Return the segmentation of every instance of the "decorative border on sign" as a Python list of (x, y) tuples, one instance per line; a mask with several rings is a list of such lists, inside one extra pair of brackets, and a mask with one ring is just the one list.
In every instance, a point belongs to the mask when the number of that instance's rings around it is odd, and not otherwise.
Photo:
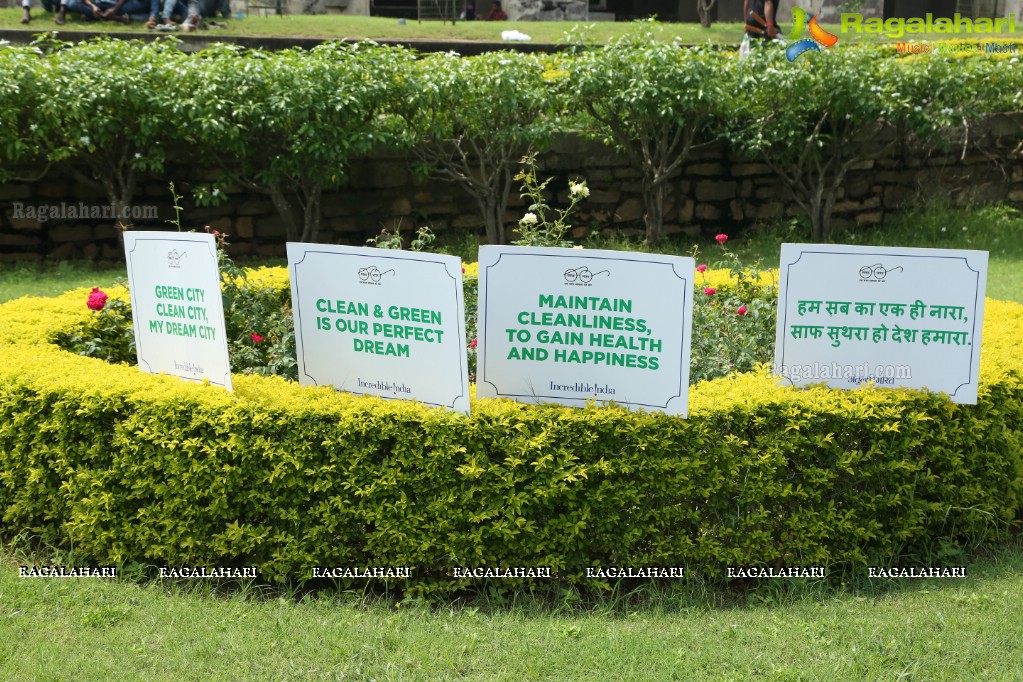
[[(291, 265), (294, 273), (290, 284), (293, 289), (296, 300), (300, 300), (298, 266), (305, 261), (306, 256), (313, 254), (371, 259), (376, 260), (382, 259), (403, 262), (414, 262), (443, 267), (444, 272), (453, 282), (454, 307), (457, 313), (460, 290), (456, 288), (459, 283), (457, 278), (449, 272), (446, 263), (424, 258), (401, 258), (385, 255), (375, 255), (308, 249), (303, 251), (302, 259)], [(416, 399), (423, 404), (451, 409), (455, 409), (455, 404), (460, 400), (468, 400), (468, 379), (464, 373), (459, 372), (460, 392), (449, 403), (433, 402)], [(300, 349), (301, 365), (298, 370), (316, 386), (327, 385), (333, 386), (331, 382), (322, 383), (308, 373), (305, 361), (304, 337)], [(408, 399), (351, 390), (346, 388), (340, 390), (355, 395), (376, 397), (387, 400), (406, 400)], [(466, 356), (467, 351), (463, 334), (458, 335), (456, 352), (460, 353), (460, 358)], [(296, 325), (301, 325), (301, 311), (297, 306), (293, 306), (293, 313)], [(298, 341), (298, 333), (295, 340)]]
[[(680, 365), (688, 380), (689, 368), (685, 358), (685, 337), (686, 319), (684, 302), (687, 295), (691, 296), (692, 283), (687, 277), (678, 273), (675, 269), (675, 263), (664, 262), (639, 258), (619, 258), (578, 254), (548, 254), (526, 253), (519, 254), (506, 252), (500, 254), (494, 262), (483, 267), (488, 271), (499, 264), (505, 256), (514, 257), (547, 258), (638, 263), (642, 264), (664, 266), (671, 268), (672, 274), (683, 282), (683, 314), (680, 319), (681, 323), (680, 335), (681, 339), (680, 350)], [(567, 398), (562, 396), (539, 393), (522, 394), (502, 392), (492, 381), (486, 380), (485, 383), (492, 387), (497, 397), (530, 399), (537, 400), (544, 398), (561, 401), (561, 405), (570, 401), (584, 405), (592, 398)], [(610, 401), (620, 405), (664, 409), (674, 400), (682, 397), (682, 390), (688, 391), (688, 381), (682, 386), (683, 376), (680, 374), (676, 393), (668, 397), (663, 404), (618, 400)], [(490, 280), (488, 273), (487, 297), (486, 308), (489, 315), (491, 288), (489, 284)], [(484, 344), (482, 363), (486, 376), (486, 352), (491, 344)], [(480, 320), (482, 328), (486, 334), (487, 320)]]
[[(974, 295), (973, 308), (971, 315), (972, 326), (971, 330), (973, 339), (980, 339), (977, 326), (978, 322), (977, 308), (980, 304), (980, 291), (979, 280), (980, 272), (971, 267), (967, 258), (962, 256), (948, 256), (913, 254), (882, 253), (871, 253), (871, 255), (899, 258), (918, 258), (932, 260), (942, 260), (961, 261), (968, 270), (974, 273)], [(797, 265), (804, 255), (811, 254), (847, 256), (855, 255), (854, 252), (846, 251), (810, 250), (801, 250), (797, 259), (791, 263), (778, 265), (787, 268), (785, 285), (786, 299), (783, 306), (782, 323), (779, 330), (782, 341), (779, 357), (779, 366), (785, 366), (786, 340), (785, 329), (787, 329), (788, 298), (790, 290), (789, 281), (792, 266)], [(955, 396), (957, 392), (965, 386), (974, 385), (969, 379), (976, 361), (975, 352), (980, 347), (980, 343), (970, 345), (970, 361), (967, 369), (968, 379), (959, 385), (948, 395)], [(779, 299), (779, 307), (784, 303)]]
[[(212, 243), (205, 240), (196, 240), (173, 238), (151, 237), (133, 237), (134, 244), (126, 259), (130, 269), (132, 264), (130, 259), (141, 242), (179, 242), (189, 244), (205, 244), (208, 248), (212, 247), (211, 255), (216, 259), (216, 246)], [(212, 378), (196, 378), (165, 372), (170, 375), (195, 383), (201, 383), (205, 380), (213, 385), (227, 388), (230, 377), (230, 357), (228, 353), (227, 358), (228, 371), (221, 382), (216, 381)], [(147, 360), (142, 358), (142, 334), (138, 332), (137, 320), (133, 314), (133, 323), (135, 330), (138, 363), (141, 370), (141, 365), (145, 362), (147, 373), (156, 374)], [(129, 287), (129, 294), (132, 310), (136, 311), (141, 309), (137, 304), (135, 288)], [(218, 302), (221, 318), (224, 319), (223, 302), (222, 296)], [(221, 294), (219, 276), (216, 286), (217, 292)], [(225, 353), (227, 348), (225, 339), (224, 344)]]

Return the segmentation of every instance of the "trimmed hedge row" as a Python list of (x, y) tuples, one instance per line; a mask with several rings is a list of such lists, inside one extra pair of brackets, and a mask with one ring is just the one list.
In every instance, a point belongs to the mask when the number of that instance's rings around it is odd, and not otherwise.
[(307, 579), (315, 566), (411, 566), (407, 590), (416, 593), (461, 589), (469, 584), (448, 577), (455, 566), (547, 566), (566, 581), (602, 584), (584, 576), (589, 566), (681, 566), (716, 581), (728, 566), (827, 566), (832, 574), (899, 562), (939, 563), (950, 549), (999, 542), (1019, 527), (1023, 497), (1023, 361), (1018, 352), (1023, 305), (988, 300), (978, 406), (957, 406), (941, 395), (909, 390), (796, 390), (779, 387), (766, 369), (692, 387), (689, 420), (606, 407), (529, 406), (502, 400), (474, 400), (471, 418), (422, 406), (304, 387), (280, 379), (235, 375), (235, 393), (73, 355), (48, 344), (49, 336), (82, 320), (86, 293), (78, 290), (54, 299), (24, 298), (0, 306), (0, 506), (4, 536), (26, 531), (99, 562), (131, 562), (175, 566), (256, 566), (266, 580)]
[(352, 161), (380, 149), (408, 155), (416, 171), (459, 184), (474, 201), (490, 243), (506, 242), (507, 203), (523, 152), (544, 148), (558, 131), (573, 130), (616, 148), (639, 174), (647, 241), (659, 239), (669, 196), (679, 192), (675, 179), (689, 161), (695, 146), (721, 140), (735, 159), (757, 160), (769, 166), (811, 220), (815, 239), (825, 239), (844, 174), (862, 163), (917, 144), (953, 145), (959, 154), (974, 153), (984, 136), (966, 133), (980, 118), (995, 112), (1020, 112), (1023, 74), (1008, 54), (961, 57), (931, 55), (894, 59), (890, 47), (844, 46), (788, 63), (780, 49), (757, 50), (743, 61), (732, 52), (682, 47), (654, 39), (645, 26), (602, 48), (578, 46), (551, 56), (499, 51), (465, 59), (447, 52), (421, 56), (406, 48), (328, 43), (310, 50), (250, 51), (218, 44), (188, 56), (169, 41), (145, 43), (100, 39), (73, 46), (46, 36), (30, 47), (0, 46), (0, 182), (28, 169), (64, 165), (93, 176), (121, 216), (143, 182), (164, 180), (170, 161), (214, 173), (189, 178), (190, 189), (198, 206), (218, 205), (238, 188), (269, 196), (291, 241), (318, 241), (324, 197), (345, 185)]

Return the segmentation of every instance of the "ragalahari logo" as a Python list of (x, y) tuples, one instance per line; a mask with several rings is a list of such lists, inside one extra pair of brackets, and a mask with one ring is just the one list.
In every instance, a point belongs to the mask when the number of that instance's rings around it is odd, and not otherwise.
[[(793, 27), (791, 37), (795, 41), (786, 48), (786, 54), (788, 61), (792, 62), (805, 52), (812, 51), (821, 52), (820, 47), (829, 48), (834, 46), (838, 41), (838, 36), (830, 33), (821, 28), (818, 22), (818, 15), (814, 15), (807, 26), (807, 13), (801, 8), (795, 7), (793, 11)], [(803, 32), (804, 28), (808, 30), (810, 37), (797, 40)]]

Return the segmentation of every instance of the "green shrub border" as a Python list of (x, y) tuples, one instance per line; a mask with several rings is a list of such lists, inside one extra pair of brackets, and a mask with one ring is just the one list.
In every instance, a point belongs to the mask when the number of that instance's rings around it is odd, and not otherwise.
[(550, 567), (558, 580), (600, 587), (608, 581), (584, 576), (587, 567), (679, 566), (713, 581), (724, 580), (727, 566), (826, 566), (831, 576), (860, 572), (865, 566), (961, 564), (961, 550), (1003, 541), (1020, 526), (1023, 485), (1023, 363), (1016, 347), (1023, 332), (1023, 305), (988, 300), (978, 405), (957, 406), (941, 395), (909, 390), (796, 390), (778, 387), (766, 369), (692, 387), (688, 420), (609, 407), (529, 406), (502, 400), (474, 400), (471, 418), (411, 403), (360, 397), (264, 377), (235, 375), (235, 393), (73, 355), (46, 342), (50, 335), (82, 321), (86, 291), (49, 299), (18, 299), (0, 306), (0, 501), (3, 535), (26, 532), (102, 564), (132, 562), (160, 566), (255, 566), (264, 580), (306, 580), (314, 567), (412, 567), (412, 577), (399, 585), (414, 594), (457, 590), (480, 584), (450, 577), (456, 567)]

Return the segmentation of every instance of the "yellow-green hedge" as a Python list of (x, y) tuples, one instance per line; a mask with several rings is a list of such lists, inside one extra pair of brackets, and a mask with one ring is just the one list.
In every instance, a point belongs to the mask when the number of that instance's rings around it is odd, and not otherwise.
[[(606, 407), (529, 406), (501, 400), (473, 401), (471, 418), (415, 404), (360, 397), (271, 378), (235, 375), (235, 393), (73, 355), (47, 343), (49, 335), (87, 316), (85, 290), (50, 299), (26, 298), (0, 305), (0, 508), (4, 535), (27, 531), (51, 543), (70, 546), (98, 563), (135, 561), (155, 565), (256, 566), (266, 579), (304, 579), (321, 566), (413, 566), (412, 592), (467, 587), (447, 575), (454, 566), (549, 566), (565, 580), (582, 580), (587, 566), (686, 566), (689, 572), (719, 579), (727, 566), (826, 565), (833, 574), (898, 561), (940, 562), (950, 548), (1000, 541), (1020, 525), (1023, 494), (1023, 305), (987, 300), (979, 405), (959, 406), (938, 395), (912, 390), (796, 390), (779, 387), (766, 370), (692, 387), (689, 420)], [(253, 275), (284, 283), (279, 271)]]

